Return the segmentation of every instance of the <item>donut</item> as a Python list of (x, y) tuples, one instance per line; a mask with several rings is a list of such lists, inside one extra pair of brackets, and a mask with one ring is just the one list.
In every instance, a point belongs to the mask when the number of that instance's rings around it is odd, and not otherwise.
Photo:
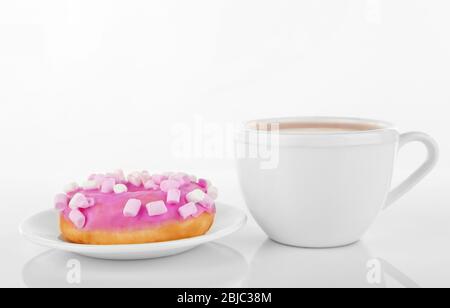
[(194, 177), (184, 173), (170, 173), (150, 175), (147, 171), (130, 173), (127, 177), (123, 171), (119, 170), (112, 173), (102, 174), (93, 174), (80, 186), (76, 183), (72, 183), (66, 186), (65, 192), (55, 196), (55, 208), (59, 213), (59, 224), (62, 238), (66, 241), (71, 243), (91, 245), (112, 245), (141, 244), (170, 241), (201, 236), (208, 232), (213, 224), (216, 212), (215, 203), (217, 196), (217, 189), (207, 180)]

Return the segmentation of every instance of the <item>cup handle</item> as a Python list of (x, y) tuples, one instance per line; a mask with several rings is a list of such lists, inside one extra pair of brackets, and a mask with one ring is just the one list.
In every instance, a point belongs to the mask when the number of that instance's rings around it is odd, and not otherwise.
[(425, 145), (427, 150), (428, 154), (426, 161), (411, 175), (403, 182), (389, 193), (384, 209), (386, 209), (398, 200), (404, 195), (408, 192), (424, 178), (435, 166), (439, 158), (439, 149), (437, 143), (429, 136), (423, 133), (419, 132), (410, 132), (410, 133), (401, 134), (399, 142), (399, 150), (404, 146), (409, 143), (414, 142), (420, 142)]

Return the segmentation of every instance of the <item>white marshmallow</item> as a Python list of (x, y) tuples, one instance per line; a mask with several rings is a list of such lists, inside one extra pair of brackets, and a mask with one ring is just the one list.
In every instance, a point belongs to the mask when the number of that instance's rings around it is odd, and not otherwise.
[(69, 217), (70, 221), (74, 224), (77, 229), (81, 229), (85, 226), (86, 220), (85, 216), (78, 210), (76, 208), (69, 213)]
[(195, 190), (191, 192), (186, 195), (186, 199), (190, 202), (192, 202), (197, 203), (202, 201), (205, 199), (206, 195), (202, 190), (198, 189)]
[(123, 184), (116, 184), (114, 187), (114, 193), (119, 194), (126, 193), (128, 190), (127, 186)]
[(54, 199), (55, 209), (59, 211), (60, 212), (64, 211), (68, 204), (69, 199), (67, 195), (65, 194), (57, 194)]
[(120, 169), (118, 169), (111, 173), (107, 173), (106, 176), (106, 177), (113, 178), (115, 179), (117, 184), (122, 183), (127, 183), (126, 178), (123, 171)]
[(123, 215), (126, 217), (136, 217), (138, 214), (142, 205), (142, 203), (140, 200), (136, 199), (130, 199), (125, 206), (123, 211)]
[(170, 205), (179, 203), (181, 198), (181, 191), (178, 189), (169, 189), (167, 195), (167, 204), (171, 204)]
[(186, 219), (191, 216), (196, 214), (198, 211), (196, 204), (192, 202), (189, 203), (179, 208), (179, 214), (184, 218), (182, 219)]
[(140, 176), (142, 183), (145, 183), (151, 179), (151, 176), (149, 172), (145, 170), (140, 173)]
[(145, 182), (144, 187), (145, 189), (154, 190), (158, 189), (159, 188), (159, 184), (158, 186), (153, 180), (149, 180)]
[(142, 182), (142, 178), (140, 173), (139, 172), (135, 172), (131, 174), (127, 177), (128, 182), (137, 187), (139, 187), (143, 184)]
[(89, 180), (85, 182), (84, 182), (82, 186), (83, 189), (86, 190), (94, 190), (99, 189), (100, 185), (98, 181), (96, 180)]
[(79, 185), (75, 182), (69, 184), (64, 187), (64, 192), (67, 193), (71, 193), (77, 191), (79, 189)]
[(87, 198), (81, 193), (76, 193), (71, 199), (69, 203), (69, 205), (70, 209), (74, 210), (80, 208), (88, 208), (92, 206), (94, 204), (91, 204)]
[(189, 181), (196, 183), (198, 179), (195, 175), (190, 175), (187, 177), (191, 180)]
[(146, 205), (147, 211), (149, 216), (155, 216), (162, 215), (168, 212), (168, 210), (164, 202), (162, 201), (154, 201), (156, 202), (151, 202)]
[(116, 180), (119, 182), (126, 182), (126, 178), (124, 173), (123, 170), (119, 169), (117, 170), (115, 170), (114, 173), (116, 176)]
[(208, 196), (210, 197), (214, 200), (216, 200), (218, 197), (218, 191), (217, 187), (211, 186), (209, 186), (207, 192)]

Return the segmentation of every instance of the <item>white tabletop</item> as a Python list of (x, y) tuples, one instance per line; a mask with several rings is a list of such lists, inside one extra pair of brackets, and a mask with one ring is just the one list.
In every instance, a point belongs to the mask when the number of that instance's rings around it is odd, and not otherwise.
[[(3, 245), (0, 282), (1, 287), (65, 287), (126, 286), (165, 287), (268, 287), (333, 286), (378, 287), (449, 287), (450, 269), (447, 265), (450, 259), (448, 218), (450, 210), (445, 200), (445, 187), (435, 187), (435, 181), (427, 181), (395, 206), (381, 215), (360, 243), (339, 249), (312, 250), (282, 246), (269, 240), (252, 218), (240, 232), (213, 244), (208, 244), (184, 254), (162, 259), (125, 262), (96, 260), (61, 252), (48, 250), (29, 243), (18, 234), (17, 227), (20, 221), (28, 215), (47, 207), (42, 204), (33, 204), (22, 200), (40, 200), (51, 199), (43, 193), (33, 196), (27, 196), (1, 209), (2, 220), (0, 237)], [(241, 195), (231, 193), (240, 191), (233, 171), (223, 172), (217, 180), (222, 186), (223, 201), (238, 207), (245, 208)], [(81, 284), (74, 283), (67, 279), (73, 259), (81, 266)], [(10, 186), (8, 192), (12, 196), (18, 187)]]
[[(162, 1), (52, 1), (17, 0), (0, 2), (0, 242), (0, 286), (67, 286), (67, 261), (76, 258), (82, 266), (82, 286), (132, 285), (145, 286), (310, 286), (314, 285), (397, 286), (450, 286), (450, 197), (449, 91), (450, 71), (449, 1), (407, 0), (289, 1), (234, 0), (224, 1), (185, 0)], [(183, 255), (160, 260), (121, 263), (91, 260), (56, 252), (49, 252), (22, 239), (18, 232), (18, 224), (28, 216), (50, 208), (54, 194), (69, 181), (78, 180), (92, 172), (103, 172), (119, 167), (132, 171), (147, 168), (153, 171), (181, 170), (210, 178), (221, 189), (220, 201), (245, 209), (230, 157), (233, 124), (252, 119), (296, 115), (334, 115), (381, 119), (394, 122), (402, 132), (420, 130), (432, 135), (441, 146), (442, 160), (430, 176), (390, 210), (382, 214), (358, 245), (332, 250), (309, 250), (279, 246), (269, 241), (251, 218), (245, 229), (215, 245), (207, 245)], [(412, 145), (403, 151), (395, 172), (402, 178), (422, 161), (422, 145)], [(383, 269), (383, 279), (375, 279), (374, 268)]]

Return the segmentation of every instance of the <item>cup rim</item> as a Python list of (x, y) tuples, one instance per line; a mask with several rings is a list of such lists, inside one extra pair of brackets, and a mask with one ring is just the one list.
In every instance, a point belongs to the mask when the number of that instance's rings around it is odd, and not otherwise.
[(312, 131), (297, 132), (277, 131), (278, 135), (293, 136), (337, 136), (370, 134), (383, 132), (389, 130), (395, 130), (395, 126), (390, 122), (366, 118), (330, 116), (300, 116), (296, 117), (282, 117), (266, 118), (251, 120), (244, 123), (243, 131), (250, 133), (266, 134), (273, 133), (270, 130), (266, 131), (249, 127), (253, 123), (264, 123), (268, 124), (273, 123), (304, 122), (318, 122), (327, 123), (327, 122), (355, 124), (366, 124), (375, 126), (375, 129), (350, 131), (320, 132), (310, 132)]

